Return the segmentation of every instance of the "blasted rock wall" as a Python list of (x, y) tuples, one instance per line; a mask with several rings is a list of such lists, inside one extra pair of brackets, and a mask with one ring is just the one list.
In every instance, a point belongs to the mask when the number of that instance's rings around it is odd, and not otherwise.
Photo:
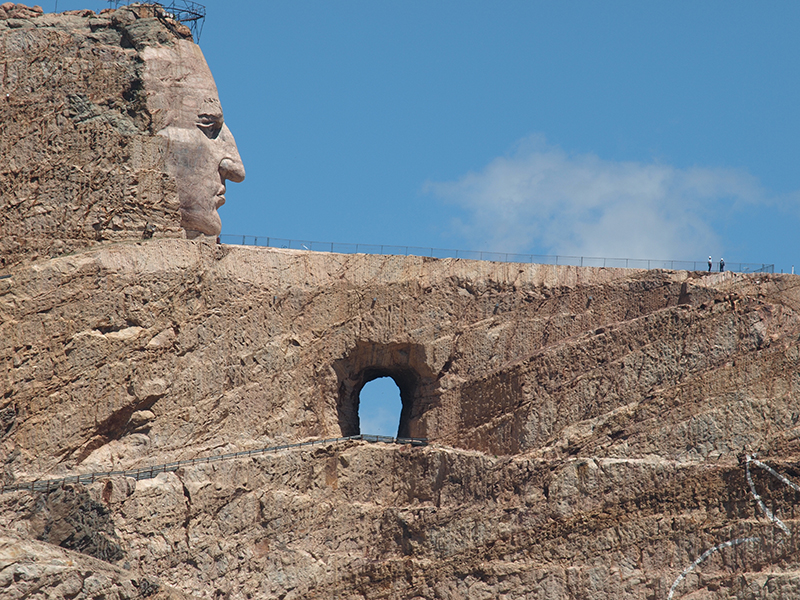
[(19, 469), (42, 471), (104, 460), (140, 426), (129, 423), (133, 412), (149, 410), (157, 417), (149, 426), (155, 450), (180, 454), (188, 444), (215, 443), (220, 437), (241, 445), (285, 443), (311, 436), (333, 437), (358, 433), (358, 393), (366, 380), (379, 375), (395, 376), (405, 397), (401, 433), (500, 455), (538, 450), (550, 456), (571, 456), (583, 448), (614, 456), (655, 453), (677, 459), (715, 456), (761, 445), (769, 432), (794, 426), (797, 390), (797, 291), (792, 277), (724, 274), (696, 277), (690, 273), (525, 265), (388, 256), (341, 255), (151, 240), (41, 262), (0, 281), (0, 390), (13, 434)]
[[(698, 588), (703, 598), (785, 598), (798, 590), (796, 542), (762, 517), (747, 485), (742, 459), (753, 450), (790, 477), (797, 463), (799, 294), (796, 277), (600, 269), (320, 253), (228, 246), (185, 240), (152, 240), (98, 248), (21, 267), (0, 283), (0, 389), (6, 482), (138, 466), (353, 432), (358, 426), (357, 394), (366, 379), (385, 374), (399, 381), (405, 406), (398, 428), (431, 439), (428, 449), (352, 444), (190, 467), (140, 483), (118, 478), (75, 490), (83, 506), (105, 505), (110, 523), (100, 514), (84, 532), (91, 556), (103, 555), (137, 581), (142, 578), (196, 597), (371, 598), (665, 598), (677, 575), (706, 549), (730, 539), (758, 537), (759, 541), (720, 551), (682, 585), (681, 594)], [(44, 540), (35, 505), (71, 515), (55, 501), (18, 491), (2, 496), (3, 527), (25, 540)], [(754, 484), (790, 528), (795, 526), (794, 492), (759, 471)]]
[(149, 7), (123, 8), (97, 15), (87, 10), (58, 15), (42, 14), (41, 10), (5, 3), (0, 11), (0, 157), (0, 270), (26, 260), (59, 255), (100, 242), (141, 238), (148, 223), (155, 228), (155, 237), (182, 237), (180, 208), (174, 179), (169, 179), (164, 166), (165, 140), (152, 131), (142, 80), (143, 65), (137, 50), (149, 43), (169, 43), (170, 36), (189, 33), (160, 18)]
[[(359, 432), (359, 393), (370, 379), (390, 375), (402, 390), (398, 434), (429, 438), (425, 448), (350, 442), (183, 467), (147, 480), (104, 475), (90, 485), (68, 484), (43, 493), (0, 490), (0, 591), (9, 598), (284, 598), (591, 599), (662, 600), (671, 597), (779, 600), (800, 595), (796, 490), (760, 467), (748, 475), (754, 453), (785, 477), (797, 477), (800, 452), (800, 291), (797, 277), (556, 267), (389, 256), (342, 255), (218, 245), (184, 238), (175, 180), (165, 174), (165, 138), (157, 136), (145, 100), (139, 49), (189, 34), (149, 6), (55, 16), (8, 3), (0, 5), (0, 369), (0, 458), (3, 484), (138, 467)], [(712, 548), (718, 548), (682, 581), (677, 576)], [(146, 224), (156, 225), (153, 239), (141, 240)]]

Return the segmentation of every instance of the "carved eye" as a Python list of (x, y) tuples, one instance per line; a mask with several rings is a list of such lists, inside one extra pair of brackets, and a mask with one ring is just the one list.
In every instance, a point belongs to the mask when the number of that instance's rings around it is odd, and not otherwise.
[(210, 139), (214, 140), (218, 137), (222, 128), (222, 120), (202, 115), (197, 123), (198, 128)]

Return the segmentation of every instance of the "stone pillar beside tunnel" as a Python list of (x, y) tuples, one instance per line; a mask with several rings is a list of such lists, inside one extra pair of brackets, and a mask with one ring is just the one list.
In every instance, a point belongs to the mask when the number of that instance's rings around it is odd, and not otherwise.
[(419, 344), (400, 343), (359, 342), (345, 357), (336, 361), (333, 366), (338, 379), (337, 417), (343, 436), (360, 434), (359, 405), (361, 391), (366, 383), (382, 377), (391, 377), (399, 388), (402, 406), (396, 437), (428, 437), (423, 417), (425, 412), (437, 404), (436, 378), (426, 359), (425, 347)]

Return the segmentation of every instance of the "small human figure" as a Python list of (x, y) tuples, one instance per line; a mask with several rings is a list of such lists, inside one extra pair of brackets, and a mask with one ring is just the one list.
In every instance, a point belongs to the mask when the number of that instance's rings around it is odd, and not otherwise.
[(724, 264), (725, 266), (724, 258), (722, 258), (720, 259), (719, 272), (723, 272), (724, 270)]
[(713, 264), (711, 255), (708, 258), (708, 272), (710, 273), (712, 270), (712, 264)]

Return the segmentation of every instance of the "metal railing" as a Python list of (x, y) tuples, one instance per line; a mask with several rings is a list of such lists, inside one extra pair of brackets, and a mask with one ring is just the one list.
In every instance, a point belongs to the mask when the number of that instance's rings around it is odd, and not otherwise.
[[(191, 31), (195, 42), (198, 42), (201, 35), (206, 14), (206, 10), (205, 6), (191, 0), (168, 0), (164, 1), (148, 0), (144, 0), (143, 4), (158, 6), (163, 10), (166, 16), (186, 25)], [(110, 7), (114, 8), (118, 8), (120, 4), (128, 5), (137, 0), (106, 0)], [(57, 7), (58, 3), (56, 0), (55, 10), (57, 13)]]
[[(645, 259), (525, 254), (418, 247), (414, 246), (341, 243), (290, 239), (262, 236), (224, 234), (219, 237), (221, 242), (233, 245), (246, 245), (349, 254), (401, 255), (440, 258), (453, 258), (501, 262), (590, 267), (644, 269), (665, 269), (672, 270), (705, 271), (709, 268), (707, 261), (692, 261)], [(743, 273), (774, 273), (774, 264), (742, 263), (730, 263), (726, 262), (724, 266), (725, 270)], [(719, 272), (719, 263), (713, 263), (713, 272)]]
[(426, 446), (429, 441), (425, 438), (411, 438), (383, 436), (368, 434), (360, 434), (351, 436), (309, 441), (275, 446), (258, 449), (191, 459), (156, 465), (130, 470), (122, 470), (87, 473), (53, 479), (43, 479), (7, 485), (0, 484), (0, 493), (8, 493), (17, 491), (48, 492), (68, 484), (80, 484), (87, 485), (97, 481), (114, 477), (129, 477), (137, 480), (151, 479), (162, 473), (173, 472), (182, 467), (245, 458), (287, 449), (352, 441), (364, 441), (372, 443), (381, 443), (398, 444), (414, 446)]

